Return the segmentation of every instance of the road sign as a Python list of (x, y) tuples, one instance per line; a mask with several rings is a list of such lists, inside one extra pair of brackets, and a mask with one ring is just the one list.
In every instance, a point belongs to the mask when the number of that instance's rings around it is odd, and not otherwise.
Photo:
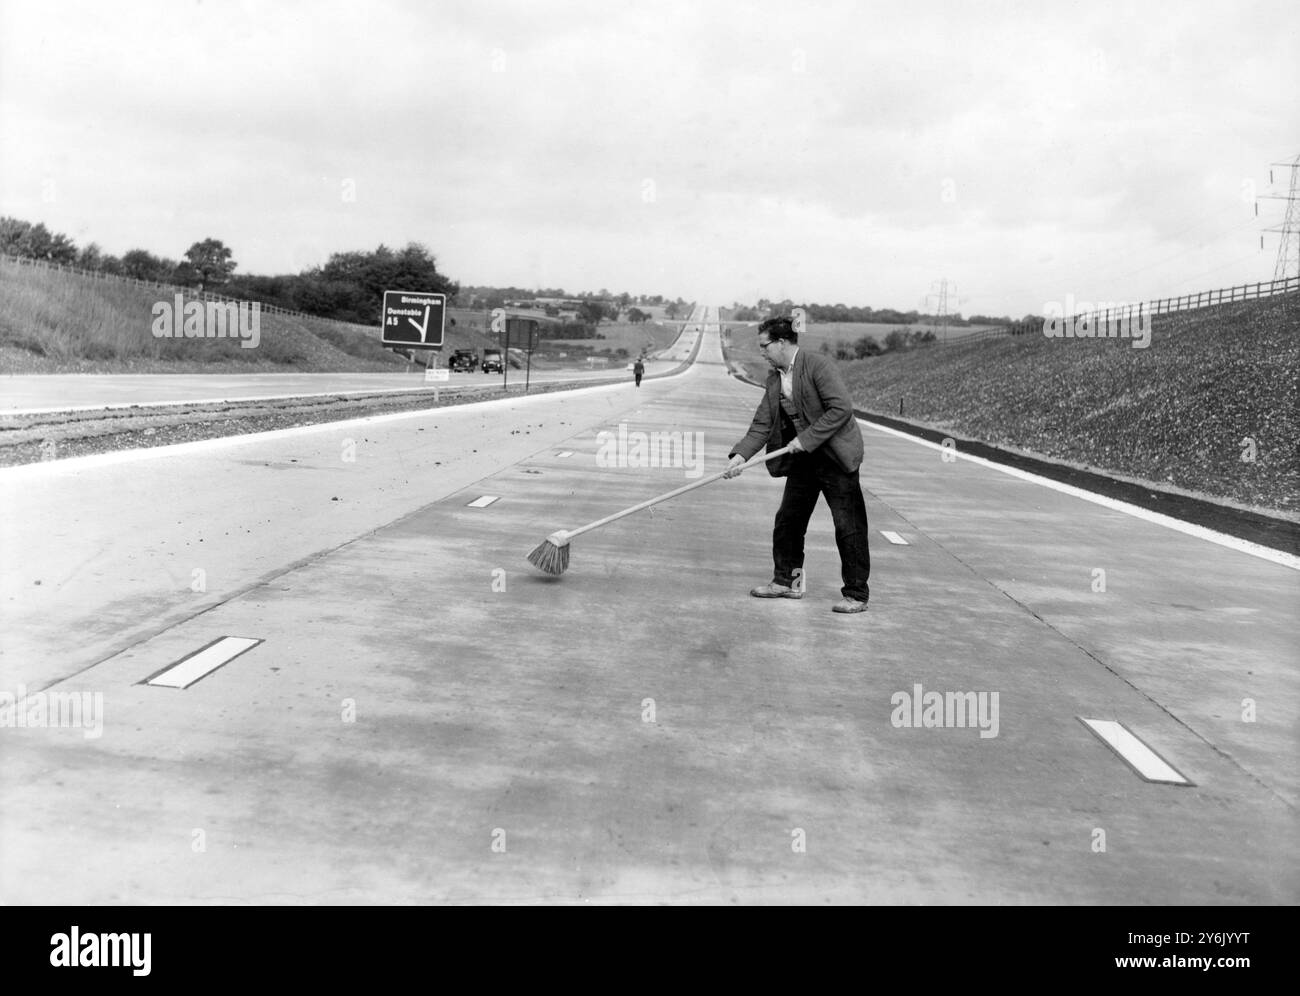
[(427, 367), (425, 373), (425, 383), (446, 382), (450, 380), (450, 372), (449, 368)]
[(514, 317), (506, 318), (506, 327), (511, 344), (528, 351), (532, 351), (538, 348), (540, 334), (539, 323), (537, 319)]
[(404, 346), (408, 348), (439, 348), (443, 346), (446, 294), (402, 291), (385, 291), (383, 297), (381, 343), (386, 346)]

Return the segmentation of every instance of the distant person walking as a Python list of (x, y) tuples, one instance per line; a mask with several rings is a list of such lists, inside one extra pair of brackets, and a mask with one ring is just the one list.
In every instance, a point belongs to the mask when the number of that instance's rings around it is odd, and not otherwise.
[(803, 586), (795, 587), (795, 577), (803, 573), (806, 529), (820, 494), (826, 498), (833, 520), (842, 573), (842, 600), (833, 606), (834, 613), (858, 613), (867, 610), (870, 566), (867, 515), (858, 473), (865, 449), (846, 386), (832, 358), (799, 349), (790, 318), (771, 318), (759, 324), (758, 345), (771, 369), (748, 433), (732, 449), (725, 477), (737, 476), (741, 466), (766, 446), (768, 453), (789, 444), (793, 452), (766, 463), (770, 474), (787, 478), (781, 503), (776, 514), (773, 533), (774, 576), (770, 583), (750, 590), (751, 596), (763, 598), (802, 598)]
[(638, 388), (641, 384), (642, 378), (644, 374), (644, 365), (641, 358), (639, 356), (633, 367), (633, 371), (635, 379), (635, 383)]

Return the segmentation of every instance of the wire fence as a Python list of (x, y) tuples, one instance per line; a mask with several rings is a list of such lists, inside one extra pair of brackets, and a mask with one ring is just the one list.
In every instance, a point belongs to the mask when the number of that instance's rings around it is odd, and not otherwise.
[[(1153, 301), (1079, 313), (1062, 319), (1066, 323), (1086, 318), (1094, 328), (1116, 321), (1135, 321), (1141, 316), (1152, 316), (1193, 310), (1241, 301), (1266, 298), (1300, 291), (1300, 276), (1193, 293), (1177, 297), (1158, 299)], [(1027, 319), (1008, 325), (983, 330), (939, 341), (947, 343), (963, 343), (1042, 332), (1044, 325), (1044, 319)]]

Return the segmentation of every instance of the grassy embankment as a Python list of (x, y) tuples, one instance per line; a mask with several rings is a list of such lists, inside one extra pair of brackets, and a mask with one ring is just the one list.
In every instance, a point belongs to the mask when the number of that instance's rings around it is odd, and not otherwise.
[[(261, 337), (257, 348), (243, 348), (237, 339), (154, 338), (151, 329), (154, 303), (173, 301), (174, 291), (20, 265), (0, 260), (0, 373), (78, 373), (368, 372), (401, 371), (408, 360), (379, 345), (379, 326), (361, 326), (263, 312), (260, 318)], [(545, 340), (532, 360), (540, 367), (583, 367), (591, 354), (613, 363), (620, 348), (634, 356), (647, 347), (660, 350), (677, 338), (678, 325), (607, 323), (598, 328), (604, 339)], [(441, 363), (457, 348), (496, 348), (496, 337), (487, 333), (487, 313), (449, 309)], [(512, 350), (512, 366), (522, 366), (522, 354)], [(427, 351), (415, 351), (417, 362), (423, 361)], [(642, 309), (661, 315), (663, 307)]]
[[(378, 319), (373, 327), (264, 313), (260, 317), (260, 341), (257, 348), (242, 348), (238, 338), (155, 338), (152, 333), (153, 305), (160, 301), (172, 303), (175, 291), (24, 266), (0, 260), (0, 373), (118, 373), (399, 372), (408, 361), (380, 345)], [(482, 315), (450, 313), (460, 319), (455, 327), (448, 326), (443, 355), (458, 347), (481, 350), (492, 342), (482, 331)]]
[[(1057, 461), (1294, 516), (1300, 512), (1300, 467), (1296, 440), (1300, 438), (1300, 295), (1155, 317), (1150, 347), (1135, 350), (1128, 340), (1049, 339), (1040, 335), (999, 338), (966, 344), (933, 345), (840, 364), (858, 408), (897, 417), (901, 400), (905, 419), (960, 436), (1043, 456)], [(766, 369), (747, 335), (733, 336), (735, 359), (760, 376)]]

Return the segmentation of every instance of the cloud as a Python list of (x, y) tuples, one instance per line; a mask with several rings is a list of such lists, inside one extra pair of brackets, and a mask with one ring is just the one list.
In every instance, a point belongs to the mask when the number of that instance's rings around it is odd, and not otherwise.
[[(1021, 313), (1088, 272), (1135, 291), (1211, 272), (1229, 281), (1272, 269), (1269, 259), (1243, 259), (1259, 241), (1240, 190), (1289, 149), (1277, 123), (1300, 119), (1294, 85), (1297, 17), (1285, 3), (1248, 4), (1229, 18), (1200, 4), (940, 4), (773, 3), (334, 3), (52, 4), (12, 0), (0, 10), (0, 208), (120, 251), (139, 245), (174, 256), (208, 234), (232, 244), (244, 271), (281, 272), (337, 251), (422, 240), (463, 283), (541, 283), (732, 299), (752, 289), (762, 296), (910, 307), (940, 274), (963, 281), (983, 309)], [(59, 196), (41, 197), (53, 178)]]

